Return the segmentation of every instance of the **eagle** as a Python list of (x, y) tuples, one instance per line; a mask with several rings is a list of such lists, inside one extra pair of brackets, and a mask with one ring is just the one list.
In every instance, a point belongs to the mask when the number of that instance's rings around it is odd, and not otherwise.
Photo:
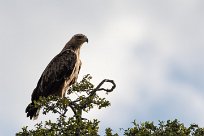
[(66, 92), (69, 88), (70, 86), (76, 82), (81, 66), (80, 53), (80, 49), (83, 44), (83, 43), (87, 42), (88, 44), (88, 39), (85, 35), (81, 34), (76, 34), (68, 41), (60, 53), (55, 56), (50, 62), (45, 69), (40, 78), (35, 89), (34, 89), (32, 94), (31, 97), (31, 102), (27, 107), (25, 111), (27, 113), (27, 117), (30, 117), (30, 119), (37, 119), (39, 114), (40, 109), (35, 107), (34, 105), (34, 101), (36, 101), (41, 97), (47, 97), (51, 95), (55, 95), (57, 96), (64, 97)]

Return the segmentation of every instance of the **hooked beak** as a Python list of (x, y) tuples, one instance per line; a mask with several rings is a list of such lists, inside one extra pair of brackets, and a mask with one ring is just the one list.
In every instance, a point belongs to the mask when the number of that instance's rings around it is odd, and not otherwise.
[(86, 41), (84, 41), (88, 43), (88, 38), (86, 36)]

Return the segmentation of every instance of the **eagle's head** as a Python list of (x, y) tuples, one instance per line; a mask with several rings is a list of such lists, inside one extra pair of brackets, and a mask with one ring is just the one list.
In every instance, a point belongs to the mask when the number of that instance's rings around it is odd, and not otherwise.
[(69, 44), (72, 44), (74, 46), (78, 46), (76, 47), (80, 46), (85, 42), (89, 43), (88, 42), (88, 38), (84, 35), (82, 34), (77, 34), (75, 35), (70, 39)]

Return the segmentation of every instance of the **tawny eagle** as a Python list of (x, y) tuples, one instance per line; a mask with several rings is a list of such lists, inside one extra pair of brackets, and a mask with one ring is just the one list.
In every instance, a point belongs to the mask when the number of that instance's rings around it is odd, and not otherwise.
[(61, 97), (64, 97), (66, 92), (72, 84), (76, 82), (81, 66), (80, 53), (80, 49), (82, 45), (84, 42), (88, 42), (88, 39), (85, 35), (81, 34), (75, 34), (67, 43), (60, 53), (54, 57), (45, 69), (40, 78), (37, 84), (37, 86), (33, 91), (31, 98), (31, 102), (27, 107), (25, 111), (27, 113), (27, 117), (30, 117), (30, 119), (37, 119), (37, 118), (39, 114), (39, 109), (34, 106), (34, 101), (38, 100), (40, 96), (45, 97), (46, 97), (50, 95), (57, 95)]

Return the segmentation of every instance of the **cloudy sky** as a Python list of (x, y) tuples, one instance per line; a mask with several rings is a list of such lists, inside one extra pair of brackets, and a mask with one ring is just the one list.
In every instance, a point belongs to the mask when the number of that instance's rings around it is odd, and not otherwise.
[(105, 78), (113, 79), (116, 83), (117, 87), (115, 91), (106, 96), (111, 102), (112, 106), (102, 110), (93, 110), (90, 114), (86, 115), (89, 118), (96, 118), (100, 120), (100, 133), (103, 134), (106, 127), (112, 127), (114, 131), (121, 133), (119, 128), (124, 128), (131, 127), (132, 120), (143, 121), (153, 121), (157, 124), (159, 120), (178, 119), (187, 125), (191, 123), (196, 123), (203, 127), (204, 123), (204, 30), (204, 1), (200, 0), (128, 0), (124, 1), (120, 0), (74, 0), (0, 0), (0, 60), (1, 64), (0, 71), (0, 105), (1, 109), (0, 116), (0, 135), (13, 135), (26, 125), (30, 127), (47, 117), (41, 115), (37, 121), (30, 121), (24, 112), (25, 108), (30, 101), (30, 96), (37, 83), (38, 79), (48, 63), (63, 47), (68, 40), (76, 33), (84, 33), (89, 39), (89, 43), (83, 46), (81, 52), (81, 57), (83, 64), (79, 79), (89, 72), (93, 77), (93, 82), (96, 84)]

